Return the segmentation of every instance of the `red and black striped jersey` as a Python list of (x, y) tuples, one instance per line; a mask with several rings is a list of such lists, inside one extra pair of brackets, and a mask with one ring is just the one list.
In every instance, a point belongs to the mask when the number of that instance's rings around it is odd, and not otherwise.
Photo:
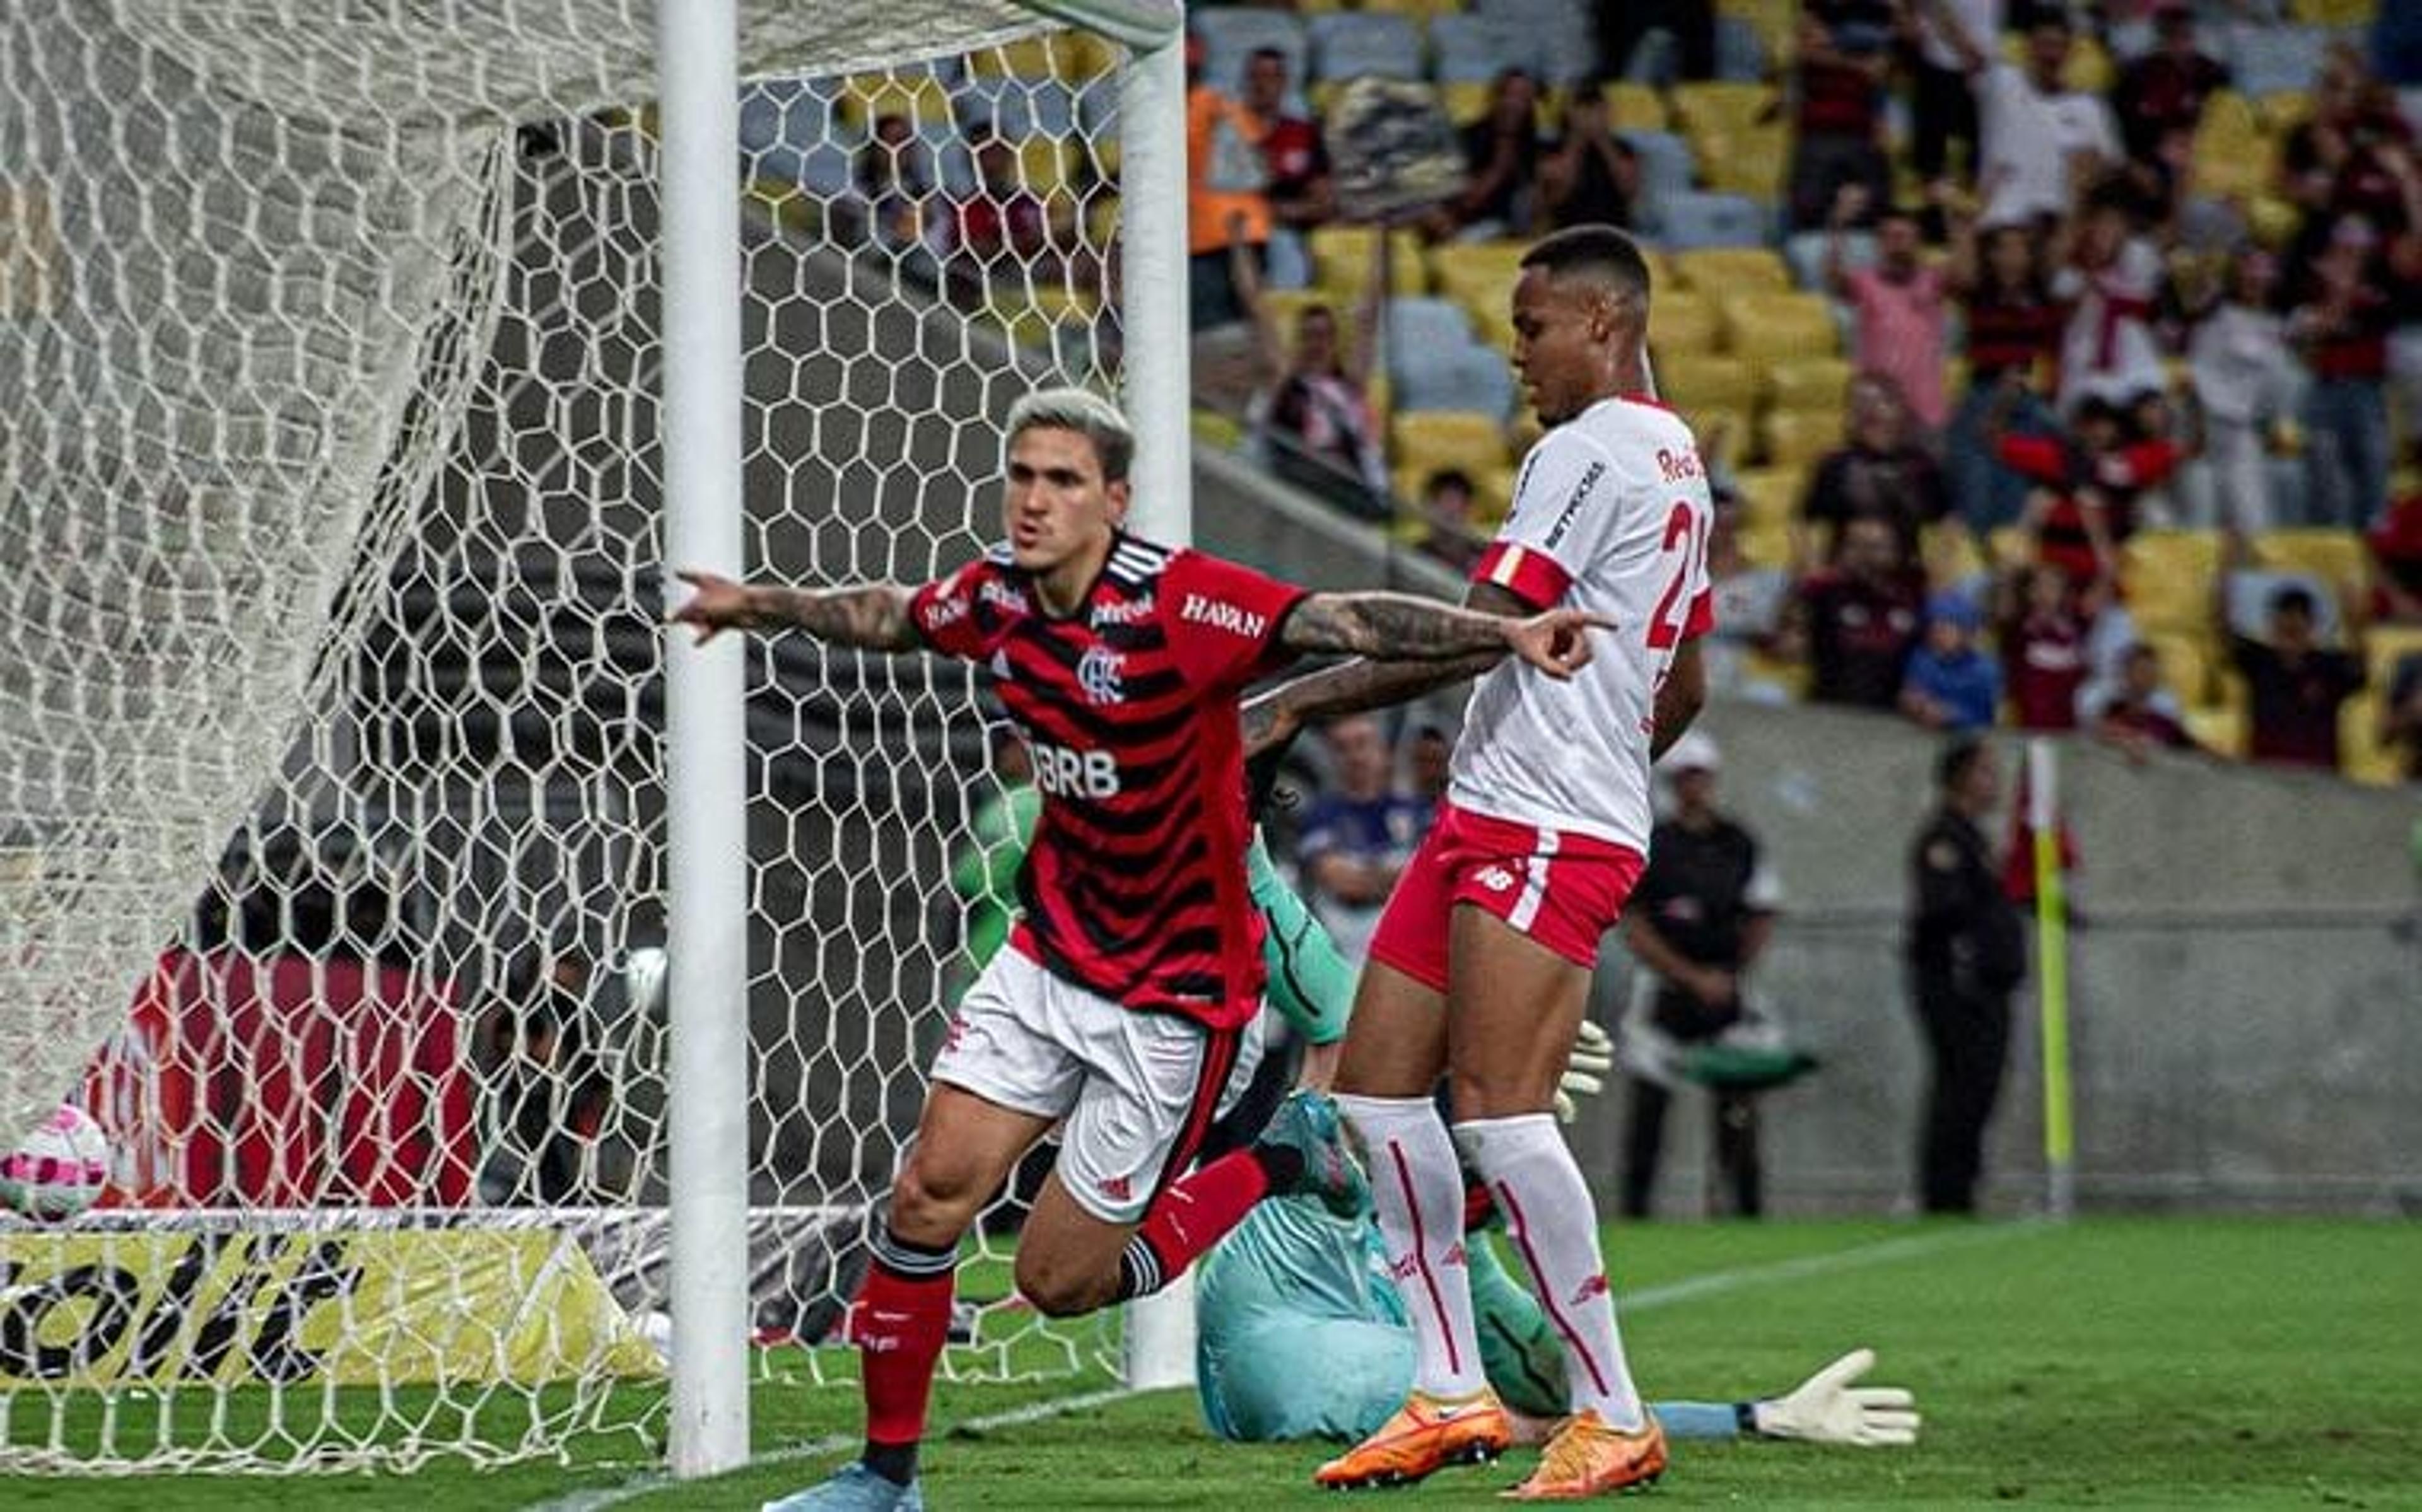
[(1018, 882), (1022, 914), (1010, 942), (1056, 975), (1135, 1010), (1180, 1013), (1218, 1028), (1242, 1025), (1258, 1010), (1263, 979), (1260, 921), (1248, 897), (1244, 854), (1249, 832), (1236, 694), (1286, 662), (1280, 628), (1305, 591), (1200, 552), (1164, 548), (1121, 534), (1079, 608), (1063, 618), (1046, 614), (1004, 547), (916, 591), (910, 618), (931, 649), (987, 664), (1000, 699), (1027, 738), (1043, 804)]

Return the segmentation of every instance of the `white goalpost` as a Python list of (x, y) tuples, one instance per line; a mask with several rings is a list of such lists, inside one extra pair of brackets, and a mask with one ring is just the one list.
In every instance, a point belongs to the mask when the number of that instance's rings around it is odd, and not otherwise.
[[(68, 1223), (0, 1214), (0, 1470), (283, 1472), (566, 1454), (582, 1442), (665, 1445), (674, 1474), (713, 1474), (746, 1458), (752, 1378), (852, 1379), (835, 1328), (964, 967), (961, 920), (985, 891), (986, 718), (975, 673), (782, 641), (693, 646), (661, 632), (671, 569), (916, 582), (967, 559), (994, 533), (1000, 413), (1026, 386), (1071, 380), (1119, 391), (1138, 429), (1136, 528), (1172, 542), (1189, 536), (1183, 81), (1176, 0), (908, 0), (880, 7), (766, 0), (501, 0), (479, 7), (356, 0), (314, 8), (203, 0), (24, 0), (0, 18), (0, 951), (13, 986), (0, 1099), (9, 1140), (80, 1104), (109, 1142), (102, 1204)], [(980, 1378), (1114, 1371), (1143, 1386), (1190, 1378), (1190, 1314), (1182, 1297), (1118, 1323), (1047, 1324), (1009, 1293), (1007, 1212), (982, 1226), (945, 1370)]]

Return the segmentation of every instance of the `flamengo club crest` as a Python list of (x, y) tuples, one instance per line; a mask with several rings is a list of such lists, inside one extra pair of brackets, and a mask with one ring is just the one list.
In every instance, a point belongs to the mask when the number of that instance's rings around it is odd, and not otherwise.
[(1124, 699), (1123, 678), (1123, 656), (1106, 647), (1097, 646), (1087, 650), (1080, 659), (1077, 670), (1077, 678), (1089, 702), (1096, 706), (1120, 703)]

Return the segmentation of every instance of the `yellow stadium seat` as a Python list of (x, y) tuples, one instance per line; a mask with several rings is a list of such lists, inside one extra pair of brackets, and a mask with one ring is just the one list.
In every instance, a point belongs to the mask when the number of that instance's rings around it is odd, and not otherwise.
[(1462, 0), (1361, 0), (1359, 9), (1404, 15), (1423, 22), (1435, 16), (1458, 12), (1463, 8)]
[(1453, 466), (1477, 476), (1481, 469), (1501, 467), (1506, 460), (1506, 442), (1502, 424), (1494, 416), (1476, 413), (1440, 411), (1406, 413), (1395, 416), (1390, 426), (1395, 468), (1423, 475)]
[(1719, 303), (1723, 314), (1727, 350), (1758, 362), (1760, 366), (1812, 354), (1830, 354), (1838, 351), (1838, 335), (1828, 300), (1820, 294), (1797, 292), (1749, 291), (1723, 295)]
[(1757, 389), (1756, 377), (1750, 365), (1738, 357), (1652, 349), (1658, 388), (1665, 401), (1687, 413), (1711, 408), (1733, 410), (1744, 413), (1754, 413)]
[(1518, 242), (1447, 242), (1430, 250), (1430, 269), (1434, 284), (1440, 293), (1463, 303), (1504, 303), (1519, 274), (1519, 264), (1529, 246)]
[(930, 74), (899, 74), (880, 73), (854, 76), (846, 81), (836, 106), (841, 119), (863, 130), (870, 127), (873, 121), (886, 115), (904, 115), (917, 127), (947, 125), (954, 121), (953, 104), (948, 86)]
[(1684, 415), (1691, 429), (1703, 460), (1709, 467), (1734, 468), (1744, 459), (1753, 439), (1750, 413), (1723, 406), (1697, 406)]
[(2396, 667), (2406, 656), (2422, 655), (2422, 625), (2374, 625), (2365, 633), (2364, 646), (2369, 680), (2375, 690), (2384, 693), (2391, 683)]
[(1681, 251), (1672, 254), (1674, 278), (1688, 288), (1711, 298), (1750, 290), (1787, 292), (1795, 288), (1788, 265), (1778, 253), (1763, 247), (1718, 247)]
[(1989, 560), (1995, 568), (2004, 569), (2027, 564), (2033, 560), (2034, 551), (2032, 538), (2023, 527), (2013, 524), (1997, 527), (1989, 532), (1986, 544), (1986, 553)]
[(2292, 9), (2294, 20), (2305, 24), (2342, 28), (2367, 26), (2376, 20), (2381, 0), (2295, 0)]
[(2343, 598), (2367, 582), (2367, 552), (2360, 537), (2351, 530), (2322, 527), (2276, 529), (2255, 536), (2250, 542), (2254, 561), (2267, 568), (2310, 573)]
[[(1308, 239), (1308, 246), (1316, 283), (1345, 304), (1358, 300), (1370, 274), (1373, 252), (1371, 229), (1362, 226), (1331, 226), (1313, 230)], [(1418, 233), (1406, 228), (1392, 233), (1391, 273), (1392, 292), (1400, 295), (1419, 295), (1427, 292), (1428, 274), (1423, 259), (1425, 248)]]
[(2265, 94), (2257, 101), (2257, 108), (2267, 131), (2275, 135), (2283, 134), (2310, 118), (2313, 106), (2311, 94), (2304, 90), (2288, 90)]
[(1787, 523), (1764, 523), (1753, 526), (1745, 526), (1738, 532), (1738, 540), (1741, 554), (1752, 566), (1762, 569), (1786, 569), (1791, 565), (1793, 550), (1792, 537)]
[(1931, 522), (1923, 527), (1919, 556), (1935, 584), (1958, 584), (1976, 577), (1990, 570), (1974, 535), (1955, 520)]
[(2208, 636), (2182, 631), (2144, 634), (2142, 641), (2152, 648), (2160, 662), (2163, 682), (2186, 709), (2211, 707), (2220, 701), (2213, 655)]
[(2187, 709), (2183, 725), (2189, 736), (2207, 751), (2234, 759), (2243, 759), (2247, 750), (2247, 717), (2242, 708), (2225, 705)]
[(1244, 426), (1237, 418), (1216, 411), (1197, 407), (1190, 412), (1190, 430), (1195, 440), (1219, 448), (1233, 450), (1242, 446), (1246, 438)]
[(1736, 16), (1748, 23), (1758, 35), (1769, 58), (1788, 59), (1796, 46), (1798, 0), (1721, 0), (1718, 8), (1721, 14)]
[[(2092, 37), (2079, 36), (2074, 42), (2063, 74), (2063, 81), (2068, 89), (2100, 96), (2108, 95), (2116, 76), (2116, 65), (2104, 48)], [(2012, 31), (2003, 34), (2001, 53), (2006, 61), (2025, 67), (2029, 40), (2023, 32)]]
[(2127, 604), (2140, 630), (2205, 633), (2213, 615), (2213, 579), (2218, 568), (2218, 538), (2213, 532), (2198, 530), (2150, 530), (2138, 533), (2122, 546), (2120, 578)]
[(1673, 94), (1674, 116), (1687, 135), (1704, 131), (1727, 136), (1748, 133), (1771, 117), (1780, 121), (1780, 97), (1774, 87), (1760, 82), (1706, 81), (1681, 83)]
[(2194, 148), (2192, 179), (2195, 192), (2207, 197), (2248, 201), (2266, 194), (2274, 179), (2271, 145), (2258, 138), (2247, 141), (2213, 140), (2198, 134)]
[(1617, 131), (1666, 131), (1670, 129), (1671, 117), (1664, 99), (1650, 86), (1632, 83), (1613, 83), (1606, 86), (1604, 91), (1611, 126)]
[(1071, 31), (1032, 36), (969, 55), (969, 70), (979, 77), (1079, 80), (1094, 78), (1109, 70), (1115, 58), (1109, 45), (1082, 31)]
[(1767, 401), (1775, 408), (1800, 410), (1842, 407), (1853, 368), (1848, 360), (1839, 356), (1807, 355), (1775, 361), (1763, 368)]
[(2405, 781), (2405, 762), (2402, 748), (2383, 745), (2378, 740), (2382, 695), (2370, 690), (2365, 695), (2348, 700), (2339, 708), (2340, 772), (2351, 780), (2370, 786), (2397, 787)]
[(1691, 354), (1713, 354), (1721, 349), (1722, 321), (1716, 302), (1688, 290), (1675, 290), (1654, 297), (1649, 317), (1649, 333), (1652, 349), (1659, 353)]
[(1839, 409), (1821, 410), (1777, 410), (1768, 413), (1762, 428), (1764, 462), (1770, 468), (1811, 468), (1824, 456), (1844, 444), (1843, 417)]
[[(1441, 83), (1436, 86), (1441, 103), (1451, 122), (1460, 127), (1481, 119), (1487, 114), (1495, 87), (1491, 80), (1464, 80)], [(1541, 88), (1534, 102), (1534, 121), (1542, 137), (1558, 134), (1563, 120), (1565, 93), (1560, 89)]]
[(2257, 101), (2232, 89), (2222, 89), (2208, 97), (2197, 132), (2197, 141), (2230, 146), (2264, 143), (2269, 132)]
[(1802, 468), (1768, 466), (1738, 470), (1734, 478), (1741, 497), (1744, 524), (1787, 524), (1798, 513), (1807, 487), (1807, 474)]
[(1790, 149), (1788, 131), (1778, 125), (1722, 130), (1701, 128), (1688, 133), (1699, 179), (1712, 192), (1739, 195), (1763, 201), (1775, 198), (1785, 191)]

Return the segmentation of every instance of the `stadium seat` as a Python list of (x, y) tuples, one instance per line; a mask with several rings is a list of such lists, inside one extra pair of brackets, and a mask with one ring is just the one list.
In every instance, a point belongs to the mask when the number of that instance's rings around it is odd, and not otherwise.
[(1840, 356), (1808, 355), (1776, 360), (1763, 369), (1767, 402), (1774, 408), (1795, 410), (1838, 409), (1843, 405), (1853, 365)]
[(1821, 295), (1793, 291), (1753, 289), (1722, 294), (1718, 301), (1723, 317), (1726, 349), (1765, 366), (1812, 354), (1828, 354), (1838, 351), (1838, 338), (1830, 303)]
[(969, 58), (970, 71), (979, 76), (1026, 79), (1089, 80), (1109, 72), (1117, 60), (1111, 45), (1086, 32), (1069, 31), (1033, 36), (975, 53)]
[(1691, 288), (1674, 288), (1656, 294), (1651, 302), (1649, 335), (1653, 351), (1664, 356), (1713, 355), (1721, 350), (1721, 318), (1715, 302)]
[(2374, 23), (2383, 0), (2294, 0), (2290, 12), (2297, 22), (2310, 25), (2346, 29), (2367, 26)]
[(1759, 128), (1778, 101), (1777, 91), (1766, 84), (1729, 81), (1705, 81), (1681, 84), (1672, 92), (1675, 118), (1687, 135), (1705, 131), (1729, 135), (1746, 135)]
[(2206, 707), (2188, 709), (2182, 723), (2189, 736), (2207, 751), (2233, 759), (2243, 759), (2247, 751), (2247, 715), (2241, 705), (2224, 703)]
[(1742, 556), (1754, 567), (1761, 569), (1787, 569), (1791, 563), (1793, 552), (1792, 533), (1787, 522), (1762, 522), (1755, 525), (1744, 525), (1738, 533), (1737, 538)]
[(1672, 258), (1676, 282), (1711, 300), (1751, 290), (1787, 293), (1794, 288), (1788, 268), (1774, 252), (1760, 245), (1678, 250)]
[[(1373, 251), (1369, 227), (1339, 225), (1319, 227), (1309, 233), (1308, 243), (1316, 284), (1343, 304), (1350, 304), (1359, 299), (1370, 273)], [(1424, 248), (1418, 233), (1408, 229), (1392, 233), (1391, 294), (1420, 295), (1427, 292), (1428, 276), (1423, 262)]]
[(1433, 76), (1442, 84), (1486, 83), (1508, 68), (1518, 68), (1544, 79), (1539, 64), (1540, 39), (1517, 23), (1470, 14), (1447, 14), (1437, 17), (1430, 24), (1429, 39), (1436, 60)]
[(1749, 25), (1760, 39), (1767, 59), (1783, 60), (1790, 57), (1795, 50), (1799, 0), (1722, 0), (1718, 8), (1721, 17), (1735, 17)]
[(2322, 527), (2275, 529), (2254, 536), (2250, 542), (2252, 559), (2266, 568), (2304, 572), (2330, 585), (2334, 595), (2342, 598), (2367, 582), (2367, 552), (2362, 539), (2353, 531)]
[(1789, 133), (1779, 124), (1734, 131), (1694, 130), (1686, 132), (1703, 179), (1711, 192), (1738, 195), (1763, 201), (1775, 199), (1785, 192), (1789, 156)]
[(1817, 410), (1771, 410), (1766, 415), (1761, 429), (1763, 460), (1769, 468), (1808, 469), (1843, 444), (1843, 418), (1839, 408)]
[(1533, 39), (1542, 81), (1553, 86), (1568, 86), (1595, 76), (1599, 70), (1599, 49), (1591, 8), (1565, 0), (1479, 0), (1475, 9), (1482, 17), (1514, 25)]
[(2210, 622), (2212, 581), (2218, 564), (2218, 539), (2213, 532), (2198, 530), (2149, 530), (2137, 533), (2121, 547), (2120, 580), (2126, 601), (2141, 631), (2178, 631), (2193, 634), (2205, 633)]
[(2153, 650), (2161, 665), (2163, 682), (2185, 709), (2208, 708), (2219, 700), (2212, 647), (2207, 635), (2178, 631), (2148, 633), (2139, 638)]
[(2228, 58), (2235, 87), (2245, 94), (2259, 96), (2309, 90), (2318, 75), (2330, 39), (2329, 31), (2316, 26), (2283, 25), (2241, 28), (2234, 37)]
[(1787, 524), (1798, 513), (1807, 487), (1807, 472), (1801, 468), (1769, 466), (1740, 469), (1735, 473), (1735, 482), (1741, 497), (1744, 524)]
[(2405, 781), (2405, 766), (2402, 749), (2382, 744), (2378, 739), (2383, 699), (2379, 690), (2368, 689), (2361, 695), (2346, 700), (2339, 709), (2340, 773), (2352, 781), (2375, 787), (2398, 787)]
[(1733, 471), (1744, 460), (1754, 436), (1750, 413), (1722, 406), (1695, 405), (1686, 414), (1705, 465), (1715, 470)]
[(1501, 418), (1486, 413), (1446, 412), (1398, 413), (1391, 422), (1390, 430), (1395, 467), (1427, 473), (1452, 467), (1478, 475), (1478, 470), (1502, 466), (1507, 459), (1506, 438)]
[(951, 86), (933, 74), (898, 72), (853, 76), (846, 81), (836, 103), (839, 117), (855, 130), (867, 131), (882, 115), (904, 114), (914, 127), (952, 124), (956, 120)]
[(1423, 43), (1419, 29), (1407, 17), (1380, 12), (1340, 11), (1313, 17), (1309, 23), (1313, 79), (1338, 80), (1367, 76), (1416, 81), (1424, 77)]
[(1704, 352), (1677, 351), (1651, 344), (1656, 382), (1663, 399), (1689, 415), (1704, 408), (1726, 409), (1742, 413), (1754, 413), (1758, 382), (1750, 365), (1736, 357)]
[(1462, 0), (1362, 0), (1360, 8), (1366, 12), (1379, 12), (1403, 15), (1425, 23), (1439, 16), (1459, 12), (1463, 8)]
[(1650, 86), (1630, 83), (1610, 83), (1603, 87), (1611, 127), (1627, 133), (1636, 131), (1669, 132), (1672, 124), (1664, 97)]
[(1667, 248), (1678, 250), (1721, 247), (1753, 247), (1764, 243), (1768, 227), (1768, 210), (1760, 201), (1738, 195), (1693, 192), (1670, 196), (1658, 206), (1661, 228), (1659, 240)]

